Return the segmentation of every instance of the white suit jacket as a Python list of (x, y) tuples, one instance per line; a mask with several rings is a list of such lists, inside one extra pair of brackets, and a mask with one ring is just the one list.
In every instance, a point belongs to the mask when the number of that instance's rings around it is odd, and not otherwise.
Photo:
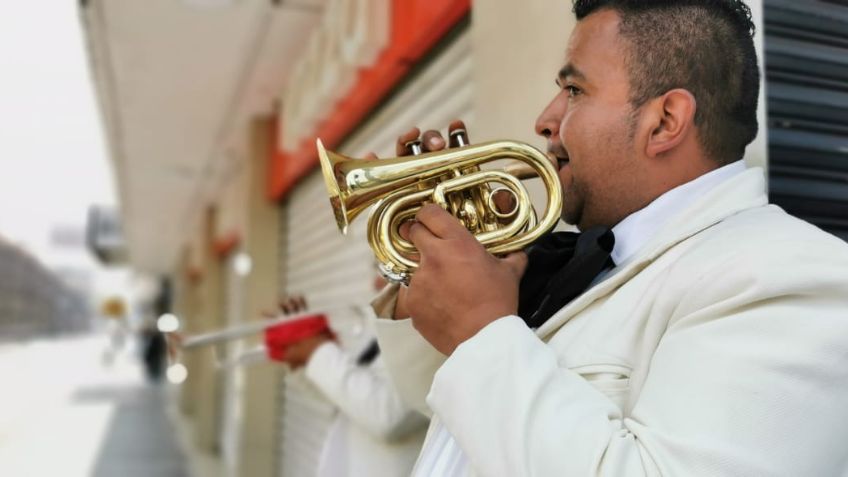
[[(471, 464), (473, 475), (490, 476), (724, 476), (848, 476), (848, 244), (767, 204), (762, 171), (754, 168), (720, 184), (663, 227), (647, 245), (605, 279), (559, 311), (539, 329), (531, 330), (516, 316), (495, 321), (459, 347), (447, 360), (424, 341), (407, 320), (378, 320), (378, 335), (389, 370), (403, 396), (449, 429)], [(388, 293), (375, 300), (374, 307), (383, 317), (393, 305)]]
[(305, 368), (305, 376), (337, 407), (337, 413), (328, 431), (322, 450), (316, 477), (339, 477), (352, 476), (395, 477), (409, 473), (421, 448), (427, 421), (420, 413), (412, 409), (402, 401), (387, 374), (382, 360), (379, 356), (368, 366), (358, 365), (355, 361), (356, 357), (349, 354), (333, 341), (322, 345), (314, 352)]

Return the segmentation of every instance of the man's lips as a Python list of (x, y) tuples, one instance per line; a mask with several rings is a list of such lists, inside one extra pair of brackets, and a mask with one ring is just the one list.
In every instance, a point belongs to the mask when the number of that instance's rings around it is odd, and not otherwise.
[(552, 151), (550, 151), (546, 154), (551, 161), (557, 168), (558, 170), (564, 167), (569, 164), (570, 160), (568, 154), (558, 154)]

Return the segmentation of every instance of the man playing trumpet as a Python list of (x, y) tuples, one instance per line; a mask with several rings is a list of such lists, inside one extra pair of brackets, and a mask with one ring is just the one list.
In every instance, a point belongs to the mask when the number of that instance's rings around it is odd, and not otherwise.
[[(526, 253), (493, 257), (452, 216), (434, 204), (424, 206), (402, 232), (420, 252), (420, 263), (407, 288), (389, 288), (373, 303), (380, 316), (378, 333), (384, 357), (402, 394), (434, 417), (413, 475), (459, 476), (602, 475), (714, 476), (719, 475), (844, 475), (848, 470), (845, 447), (848, 392), (848, 245), (767, 203), (762, 169), (747, 169), (741, 159), (758, 128), (756, 117), (759, 79), (750, 11), (740, 0), (682, 1), (575, 0), (573, 8), (578, 19), (557, 78), (558, 92), (536, 121), (536, 132), (547, 139), (550, 156), (556, 160), (564, 196), (563, 219), (583, 231), (582, 236), (548, 236)], [(428, 131), (421, 137), (425, 151), (439, 151), (447, 145), (438, 132)], [(398, 139), (399, 152), (420, 133), (414, 130)]]

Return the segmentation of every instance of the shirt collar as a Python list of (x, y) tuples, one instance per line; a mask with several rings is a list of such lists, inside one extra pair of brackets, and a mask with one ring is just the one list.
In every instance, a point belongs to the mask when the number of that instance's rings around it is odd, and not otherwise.
[(620, 265), (630, 258), (637, 252), (672, 218), (682, 212), (699, 198), (721, 183), (745, 171), (746, 167), (744, 161), (740, 160), (714, 170), (691, 181), (668, 191), (657, 198), (644, 208), (629, 215), (612, 229), (615, 237), (615, 243), (611, 256), (616, 265)]

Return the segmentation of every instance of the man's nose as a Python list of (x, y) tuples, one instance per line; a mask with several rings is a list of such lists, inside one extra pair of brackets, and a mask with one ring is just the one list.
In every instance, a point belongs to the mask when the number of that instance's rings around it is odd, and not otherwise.
[(558, 135), (563, 112), (561, 107), (555, 98), (542, 112), (537, 119), (535, 126), (535, 132), (539, 135), (549, 139)]

